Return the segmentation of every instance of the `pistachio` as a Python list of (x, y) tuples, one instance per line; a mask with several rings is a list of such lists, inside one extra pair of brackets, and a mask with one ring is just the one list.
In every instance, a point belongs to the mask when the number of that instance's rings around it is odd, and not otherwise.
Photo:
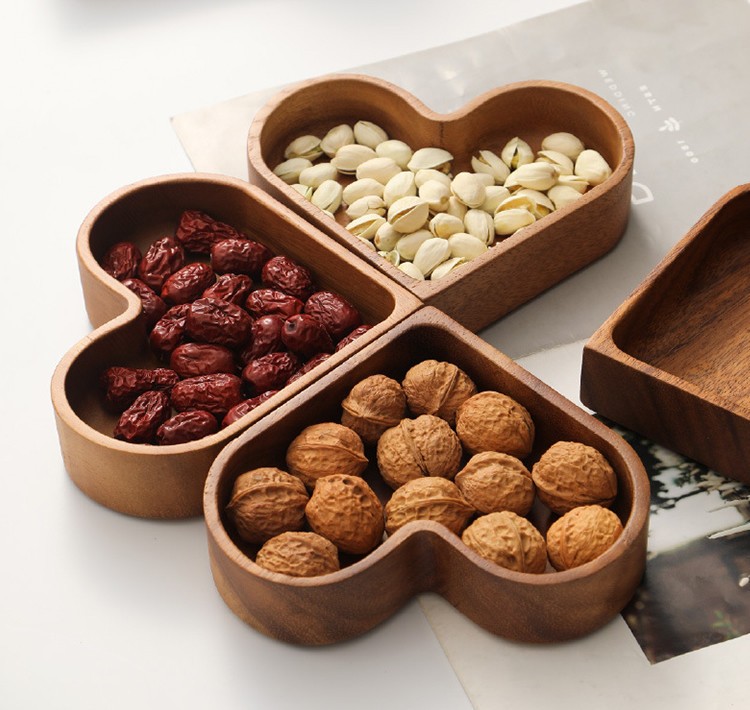
[(336, 180), (325, 180), (315, 189), (310, 199), (312, 203), (318, 207), (331, 213), (335, 213), (341, 204), (343, 188)]
[(453, 235), (447, 239), (450, 249), (450, 255), (453, 257), (463, 257), (467, 262), (487, 251), (487, 244), (483, 241), (467, 233), (462, 232)]
[(273, 170), (274, 174), (283, 180), (285, 183), (290, 184), (298, 183), (300, 174), (303, 170), (312, 166), (312, 162), (306, 158), (295, 157), (286, 160), (278, 164)]
[(367, 214), (375, 214), (381, 216), (385, 214), (385, 204), (380, 196), (374, 195), (367, 195), (356, 200), (347, 207), (346, 214), (350, 219), (356, 219)]
[(357, 143), (375, 149), (378, 144), (384, 141), (388, 140), (388, 136), (384, 129), (372, 122), (364, 120), (360, 120), (355, 123), (353, 128), (354, 138)]
[(424, 275), (411, 261), (401, 262), (398, 267), (402, 272), (415, 279), (420, 280), (424, 280)]
[(530, 163), (534, 160), (534, 154), (527, 142), (518, 137), (514, 137), (505, 145), (501, 152), (501, 158), (506, 165), (511, 170), (516, 170), (519, 166)]
[(354, 133), (352, 128), (347, 124), (341, 124), (329, 130), (320, 142), (320, 147), (327, 156), (331, 158), (334, 157), (338, 150), (345, 145), (354, 143)]
[(339, 175), (337, 170), (329, 161), (312, 165), (301, 171), (298, 182), (311, 187), (316, 188), (325, 181), (330, 180), (334, 180)]
[(345, 228), (352, 234), (369, 240), (373, 239), (378, 229), (385, 221), (384, 217), (374, 214), (366, 214), (353, 220), (347, 224)]
[(397, 242), (401, 239), (403, 235), (396, 231), (386, 220), (378, 229), (373, 240), (375, 245), (379, 250), (389, 252), (395, 249)]
[(574, 202), (582, 196), (582, 193), (569, 185), (559, 184), (552, 187), (547, 193), (549, 198), (553, 203), (556, 209), (560, 209)]
[(574, 135), (568, 132), (556, 132), (545, 137), (542, 141), (541, 146), (542, 150), (552, 150), (564, 154), (574, 162), (578, 156), (584, 149), (584, 145), (581, 140)]
[(510, 174), (505, 186), (508, 187), (508, 182), (513, 180), (512, 185), (544, 191), (553, 186), (557, 181), (558, 177), (558, 173), (556, 169), (552, 164), (544, 162), (541, 163), (531, 162), (522, 165)]
[(474, 172), (475, 173), (470, 173), (479, 183), (485, 186), (485, 188), (495, 185), (494, 179), (490, 174), (486, 173), (482, 173)]
[(356, 170), (356, 179), (371, 178), (384, 185), (393, 177), (401, 172), (401, 168), (397, 165), (393, 159), (386, 157), (375, 157), (361, 163)]
[(488, 174), (492, 176), (494, 182), (499, 185), (502, 185), (510, 171), (509, 167), (505, 163), (496, 153), (488, 150), (479, 150), (471, 159), (472, 168), (475, 172)]
[(342, 146), (331, 160), (331, 162), (336, 168), (340, 172), (344, 174), (354, 174), (358, 166), (365, 161), (376, 157), (375, 151), (367, 146), (361, 145), (355, 143)]
[(372, 241), (371, 241), (365, 237), (360, 236), (355, 234), (357, 240), (363, 244), (369, 249), (374, 252), (376, 251), (376, 248)]
[(483, 203), (486, 196), (486, 187), (477, 175), (469, 172), (460, 172), (454, 178), (451, 183), (451, 191), (455, 197), (468, 207), (473, 208), (479, 207)]
[(374, 195), (380, 197), (383, 195), (384, 186), (379, 182), (371, 178), (364, 178), (355, 181), (343, 188), (343, 202), (348, 205), (363, 197)]
[(400, 140), (394, 139), (389, 139), (378, 144), (375, 149), (376, 153), (379, 157), (390, 157), (404, 171), (407, 167), (408, 163), (412, 156), (413, 152), (409, 145)]
[(399, 253), (395, 249), (390, 251), (378, 251), (378, 254), (384, 258), (395, 266), (400, 266), (401, 261)]
[(284, 154), (285, 159), (298, 157), (305, 158), (311, 161), (315, 160), (322, 155), (323, 152), (320, 146), (320, 138), (313, 135), (303, 135), (293, 140), (285, 149)]
[(540, 191), (527, 188), (522, 188), (513, 194), (517, 197), (527, 197), (532, 201), (533, 205), (531, 210), (537, 220), (555, 210), (555, 205), (547, 195)]
[(499, 204), (505, 199), (510, 196), (510, 190), (502, 185), (494, 185), (486, 188), (486, 194), (485, 199), (480, 208), (482, 210), (492, 215), (496, 210)]
[(484, 245), (491, 245), (494, 241), (495, 235), (493, 215), (483, 210), (474, 208), (467, 211), (463, 221), (463, 229), (458, 231), (464, 231), (473, 237), (479, 239)]
[(510, 208), (512, 209), (502, 210), (495, 213), (494, 220), (495, 230), (498, 235), (503, 236), (507, 236), (512, 234), (518, 230), (535, 222), (535, 217), (530, 211), (524, 208)]
[(466, 260), (462, 257), (451, 257), (434, 268), (430, 275), (430, 280), (438, 280), (446, 276), (454, 269)]
[(295, 183), (291, 185), (292, 190), (293, 189), (305, 198), (305, 199), (310, 200), (314, 192), (313, 188), (307, 185), (303, 185), (299, 183)]
[(415, 172), (415, 183), (418, 189), (425, 183), (432, 180), (441, 182), (450, 188), (451, 178), (448, 174), (436, 169), (421, 169)]
[(537, 154), (536, 162), (548, 162), (558, 168), (558, 175), (567, 174), (573, 174), (574, 163), (569, 157), (562, 153), (550, 150), (540, 150)]
[(464, 222), (459, 218), (453, 215), (448, 214), (445, 212), (440, 212), (431, 219), (428, 226), (431, 233), (437, 237), (446, 238), (453, 234), (464, 230)]
[(442, 212), (448, 207), (448, 200), (451, 194), (450, 188), (443, 183), (436, 180), (428, 180), (419, 187), (418, 193), (419, 197), (426, 201), (431, 212)]
[(431, 168), (446, 172), (450, 172), (450, 164), (453, 159), (452, 154), (442, 148), (428, 147), (416, 150), (407, 165), (408, 170), (415, 172), (421, 169), (426, 169)]
[(468, 209), (466, 205), (462, 203), (459, 199), (452, 195), (449, 199), (448, 206), (446, 209), (446, 213), (450, 215), (455, 216), (462, 220), (464, 217)]
[(519, 195), (514, 192), (511, 196), (502, 201), (497, 208), (496, 213), (502, 211), (513, 209), (525, 209), (532, 213), (536, 207), (535, 201), (528, 193)]
[(436, 237), (430, 237), (420, 245), (413, 259), (413, 263), (425, 276), (429, 276), (433, 269), (451, 256), (451, 248), (448, 240)]
[(427, 220), (429, 213), (429, 207), (426, 201), (416, 196), (405, 196), (392, 203), (388, 209), (388, 220), (397, 231), (407, 234), (415, 231), (421, 228)]
[(402, 236), (396, 244), (395, 248), (399, 253), (402, 260), (412, 261), (422, 243), (428, 239), (433, 238), (433, 235), (427, 230), (419, 230)]
[(560, 175), (558, 179), (558, 184), (570, 187), (582, 194), (586, 192), (589, 186), (588, 182), (585, 178), (575, 175)]
[(403, 197), (417, 195), (417, 187), (415, 181), (415, 175), (409, 171), (403, 171), (391, 178), (385, 185), (383, 191), (383, 198), (386, 205), (390, 206), (397, 200)]
[(587, 149), (582, 151), (576, 159), (574, 172), (577, 176), (582, 177), (588, 181), (590, 185), (597, 186), (612, 175), (612, 170), (601, 154), (595, 150)]

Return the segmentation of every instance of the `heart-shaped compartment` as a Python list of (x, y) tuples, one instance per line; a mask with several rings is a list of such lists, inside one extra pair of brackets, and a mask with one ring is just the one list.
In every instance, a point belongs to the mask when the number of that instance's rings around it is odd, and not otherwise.
[[(611, 250), (624, 232), (629, 212), (634, 150), (633, 138), (624, 119), (611, 105), (591, 92), (568, 84), (546, 81), (525, 81), (501, 87), (481, 95), (454, 113), (443, 115), (431, 111), (409, 93), (385, 81), (360, 75), (333, 75), (301, 83), (277, 94), (255, 117), (247, 139), (250, 179), (425, 302), (438, 308), (476, 332)], [(578, 136), (586, 145), (599, 151), (613, 169), (611, 177), (576, 201), (495, 244), (487, 252), (436, 281), (415, 281), (366, 246), (344, 228), (345, 215), (331, 219), (273, 173), (273, 168), (282, 161), (285, 147), (294, 139), (305, 134), (322, 135), (334, 125), (368, 119), (383, 127), (389, 136), (403, 140), (413, 148), (432, 146), (447, 148), (454, 156), (453, 173), (470, 169), (470, 155), (481, 148), (499, 152), (508, 140), (519, 135), (537, 151), (544, 136), (564, 130)]]
[[(609, 428), (553, 391), (505, 356), (437, 310), (425, 306), (248, 430), (222, 451), (209, 471), (203, 503), (214, 582), (226, 603), (241, 619), (271, 637), (302, 644), (326, 644), (360, 635), (386, 619), (417, 593), (432, 591), (441, 594), (462, 613), (492, 633), (519, 640), (541, 642), (557, 641), (581, 636), (603, 625), (624, 607), (644, 574), (650, 486), (641, 462), (631, 448)], [(579, 441), (601, 450), (616, 472), (619, 491), (613, 507), (625, 529), (611, 549), (589, 563), (567, 571), (530, 574), (507, 570), (479, 557), (443, 526), (429, 521), (413, 521), (388, 538), (372, 552), (331, 575), (300, 579), (272, 572), (254, 564), (253, 551), (236, 538), (225, 511), (235, 479), (246, 470), (266, 465), (285, 467), (285, 451), (290, 441), (308, 424), (340, 420), (341, 402), (353, 385), (371, 374), (382, 373), (400, 380), (409, 367), (427, 358), (451, 361), (472, 377), (480, 390), (495, 389), (511, 396), (527, 408), (536, 424), (535, 446), (527, 462), (530, 466), (548, 446), (559, 440)], [(388, 494), (373, 462), (363, 475), (384, 499)], [(544, 531), (552, 516), (538, 503), (530, 517)]]
[[(257, 188), (239, 180), (212, 175), (190, 174), (152, 178), (124, 188), (104, 199), (91, 211), (80, 228), (76, 247), (87, 313), (96, 330), (73, 347), (60, 361), (52, 378), (51, 392), (64, 462), (72, 481), (89, 497), (114, 510), (143, 517), (176, 518), (201, 515), (204, 480), (215, 456), (232, 438), (318, 377), (345, 361), (351, 354), (386, 331), (421, 305), (413, 296), (362, 263), (352, 261), (350, 254)], [(117, 417), (105, 408), (99, 381), (103, 369), (116, 364), (140, 367), (162, 366), (149, 347), (139, 297), (104, 271), (99, 263), (109, 247), (122, 239), (136, 242), (143, 252), (156, 239), (173, 233), (183, 210), (198, 209), (249, 234), (276, 254), (287, 256), (310, 268), (318, 286), (341, 294), (360, 310), (364, 322), (374, 326), (368, 332), (248, 414), (217, 433), (189, 443), (161, 446), (126, 443), (111, 436)]]
[(726, 194), (707, 212), (586, 344), (583, 357), (581, 391), (582, 401), (608, 417), (731, 478), (750, 484), (750, 380), (747, 375), (748, 349), (747, 330), (741, 326), (750, 320), (750, 185), (740, 186)]

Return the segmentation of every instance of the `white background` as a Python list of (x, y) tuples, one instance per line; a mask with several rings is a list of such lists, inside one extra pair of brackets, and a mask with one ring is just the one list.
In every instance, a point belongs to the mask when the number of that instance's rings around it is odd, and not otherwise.
[[(116, 188), (149, 176), (190, 170), (190, 165), (170, 126), (169, 117), (246, 93), (456, 40), (572, 4), (563, 0), (518, 3), (487, 0), (358, 3), (351, 0), (28, 0), (2, 3), (0, 164), (4, 297), (2, 301), (2, 505), (0, 540), (4, 573), (0, 585), (0, 708), (420, 708), (462, 710), (472, 705), (416, 601), (363, 639), (323, 649), (296, 648), (269, 640), (243, 624), (227, 610), (211, 581), (202, 521), (157, 522), (132, 519), (104, 509), (83, 496), (68, 479), (61, 460), (49, 396), (49, 379), (64, 351), (90, 332), (79, 286), (74, 245), (77, 228), (93, 205)], [(734, 707), (739, 691), (722, 700), (716, 695), (720, 672), (739, 678), (738, 654), (712, 655), (666, 667), (650, 684), (649, 667), (626, 637), (624, 656), (606, 653), (610, 641), (624, 642), (617, 624), (581, 644), (536, 650), (485, 638), (480, 646), (450, 651), (477, 708), (535, 707), (532, 677), (551, 699), (550, 680), (563, 667), (568, 674), (557, 707), (599, 708), (626, 698), (648, 707)], [(567, 370), (532, 360), (549, 382), (571, 397), (577, 389)], [(637, 683), (624, 692), (617, 665), (623, 663)], [(713, 681), (706, 686), (697, 672), (703, 667)], [(706, 693), (680, 691), (700, 682)], [(747, 658), (747, 644), (733, 646)]]

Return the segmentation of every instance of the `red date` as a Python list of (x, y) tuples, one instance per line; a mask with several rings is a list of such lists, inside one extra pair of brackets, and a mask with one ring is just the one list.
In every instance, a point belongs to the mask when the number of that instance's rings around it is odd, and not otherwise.
[(230, 409), (223, 419), (221, 425), (223, 429), (241, 418), (277, 393), (277, 390), (269, 390), (257, 396), (242, 401)]
[(185, 263), (185, 255), (182, 247), (177, 241), (170, 237), (165, 237), (158, 240), (151, 245), (141, 260), (138, 269), (138, 277), (155, 291), (159, 291), (168, 277), (182, 267)]
[(270, 390), (277, 390), (282, 388), (286, 382), (299, 367), (299, 360), (294, 354), (287, 352), (275, 352), (260, 357), (247, 363), (242, 372), (242, 379), (248, 386), (252, 394), (258, 395)]
[(160, 295), (165, 302), (175, 305), (191, 302), (200, 297), (204, 290), (213, 284), (215, 280), (214, 272), (210, 265), (202, 262), (192, 262), (182, 267), (167, 278), (162, 287)]
[(114, 430), (114, 437), (131, 443), (153, 443), (158, 429), (169, 416), (170, 412), (170, 397), (165, 393), (154, 389), (140, 394), (131, 405), (121, 415)]
[(180, 345), (171, 353), (170, 366), (182, 379), (201, 375), (221, 373), (233, 373), (235, 369), (234, 355), (231, 350), (223, 346), (213, 344), (189, 342)]
[(147, 330), (151, 330), (156, 323), (167, 311), (167, 304), (149, 286), (139, 279), (135, 278), (126, 278), (122, 282), (125, 286), (138, 295), (141, 301), (142, 309), (142, 314)]
[(266, 262), (262, 270), (262, 282), (267, 287), (282, 291), (304, 301), (315, 291), (311, 273), (308, 269), (285, 256), (275, 256)]
[(156, 443), (160, 445), (171, 445), (189, 442), (205, 437), (218, 431), (218, 422), (215, 416), (206, 410), (191, 410), (178, 413), (161, 424), (156, 433)]
[(304, 358), (308, 358), (320, 352), (333, 352), (334, 348), (331, 338), (321, 323), (312, 316), (305, 314), (298, 314), (289, 318), (284, 322), (281, 335), (282, 341), (288, 349)]
[(371, 329), (373, 325), (366, 324), (357, 327), (337, 344), (335, 352), (337, 352)]
[(286, 381), (287, 385), (292, 383), (331, 357), (331, 353), (321, 352), (316, 355), (309, 360)]
[(226, 301), (209, 298), (199, 298), (191, 304), (186, 320), (186, 333), (192, 338), (197, 341), (223, 345), (231, 348), (240, 347), (248, 341), (251, 335), (252, 319), (242, 308)]
[(249, 294), (245, 303), (245, 307), (250, 314), (257, 318), (264, 315), (276, 315), (286, 318), (303, 312), (304, 303), (299, 299), (276, 289), (262, 288), (254, 291)]
[(330, 291), (318, 291), (310, 296), (304, 305), (304, 313), (309, 314), (322, 324), (334, 342), (338, 342), (356, 327), (361, 324), (361, 315), (355, 307), (340, 295)]
[(208, 254), (213, 244), (224, 239), (235, 238), (244, 238), (244, 235), (232, 226), (216, 220), (207, 214), (197, 210), (187, 210), (182, 213), (175, 235), (177, 240), (190, 252)]
[(249, 345), (240, 353), (240, 361), (244, 364), (266, 354), (283, 350), (284, 346), (281, 337), (284, 320), (276, 315), (261, 316), (253, 322), (251, 328), (251, 337)]
[(181, 380), (171, 389), (171, 403), (176, 411), (200, 410), (206, 410), (218, 418), (223, 418), (230, 409), (242, 400), (242, 382), (238, 376), (226, 373), (208, 374)]
[(226, 239), (212, 245), (210, 253), (211, 265), (217, 273), (240, 273), (255, 276), (260, 275), (263, 266), (273, 255), (267, 247), (260, 243), (249, 239)]
[(108, 249), (103, 258), (101, 264), (103, 269), (109, 274), (118, 280), (135, 277), (137, 274), (139, 264), (142, 258), (141, 250), (133, 242), (123, 241), (113, 245)]
[(225, 273), (218, 276), (214, 284), (210, 285), (201, 295), (202, 298), (213, 298), (228, 301), (239, 306), (243, 306), (248, 296), (252, 290), (253, 284), (251, 277), (245, 274), (239, 274)]
[(175, 348), (179, 345), (183, 338), (186, 320), (190, 304), (182, 304), (169, 308), (153, 327), (149, 336), (149, 342), (154, 352), (163, 357), (168, 357)]
[(105, 401), (112, 410), (121, 412), (132, 404), (139, 395), (150, 390), (168, 391), (179, 379), (177, 373), (170, 369), (164, 368), (139, 368), (120, 366), (113, 366), (106, 369), (100, 377), (100, 382), (104, 391)]

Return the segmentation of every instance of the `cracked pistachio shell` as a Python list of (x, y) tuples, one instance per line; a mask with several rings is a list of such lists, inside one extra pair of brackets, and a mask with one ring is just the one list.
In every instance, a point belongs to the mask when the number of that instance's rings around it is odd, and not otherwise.
[(377, 251), (375, 246), (372, 241), (371, 241), (365, 237), (357, 236), (356, 235), (356, 239), (360, 242), (364, 244), (369, 249), (374, 252), (376, 252)]
[(354, 174), (358, 166), (365, 161), (376, 157), (375, 151), (367, 146), (361, 145), (355, 143), (342, 146), (331, 160), (331, 164), (342, 174)]
[(447, 173), (434, 169), (422, 169), (414, 173), (415, 177), (415, 183), (418, 189), (425, 183), (432, 180), (441, 182), (450, 188), (451, 180), (452, 179)]
[(385, 185), (383, 189), (383, 198), (386, 205), (390, 207), (395, 201), (403, 197), (412, 196), (417, 196), (417, 188), (414, 174), (409, 171), (403, 171), (391, 178)]
[(406, 261), (401, 263), (398, 267), (402, 272), (415, 279), (420, 280), (425, 280), (424, 274), (410, 261)]
[(453, 179), (451, 183), (451, 191), (458, 200), (470, 208), (477, 208), (483, 203), (486, 196), (486, 187), (481, 179), (475, 174), (467, 172), (459, 172)]
[(389, 251), (379, 251), (378, 254), (385, 259), (395, 266), (400, 266), (401, 260), (399, 253), (395, 250)]
[(352, 234), (369, 240), (373, 239), (379, 227), (385, 222), (385, 218), (376, 214), (367, 214), (355, 219), (348, 223), (345, 228)]
[(536, 204), (533, 198), (527, 194), (518, 195), (515, 193), (504, 200), (497, 208), (496, 213), (502, 211), (513, 209), (526, 209), (533, 214)]
[(558, 174), (573, 174), (574, 163), (570, 158), (563, 154), (556, 151), (546, 150), (542, 150), (537, 153), (536, 162), (548, 162), (558, 168)]
[(463, 221), (465, 215), (468, 210), (467, 206), (463, 204), (460, 200), (453, 195), (449, 199), (448, 206), (446, 209), (446, 213), (457, 217)]
[(414, 264), (425, 276), (429, 276), (433, 269), (452, 256), (451, 247), (448, 240), (436, 237), (430, 237), (420, 245), (413, 259)]
[(396, 252), (397, 250), (403, 260), (412, 261), (422, 243), (434, 237), (427, 229), (422, 229), (402, 236), (395, 245)]
[(365, 179), (356, 180), (343, 188), (342, 197), (345, 204), (350, 205), (358, 199), (368, 196), (375, 195), (382, 198), (384, 186), (381, 183), (371, 178), (363, 178)]
[(473, 172), (472, 174), (476, 179), (478, 181), (486, 187), (484, 188), (495, 185), (493, 177), (486, 173), (479, 173)]
[(303, 170), (312, 166), (312, 162), (306, 158), (301, 158), (297, 157), (288, 159), (278, 164), (273, 170), (274, 174), (288, 184), (294, 184), (299, 182), (299, 176)]
[(428, 180), (419, 187), (418, 195), (427, 202), (431, 212), (442, 212), (447, 208), (449, 196), (451, 195), (450, 188), (443, 183), (435, 180)]
[(598, 185), (611, 176), (612, 172), (611, 168), (600, 153), (591, 149), (585, 149), (580, 153), (575, 162), (574, 174), (587, 180), (590, 185)]
[(517, 197), (529, 197), (533, 204), (532, 212), (537, 220), (555, 210), (555, 205), (545, 193), (527, 188), (522, 188), (513, 194)]
[(485, 242), (467, 233), (457, 233), (448, 238), (448, 243), (450, 247), (450, 255), (453, 257), (461, 257), (468, 261), (472, 260), (487, 251), (488, 248)]
[(514, 137), (505, 145), (501, 152), (501, 158), (511, 171), (522, 165), (533, 162), (534, 155), (532, 150), (527, 142), (518, 137)]
[(295, 183), (291, 185), (292, 190), (293, 189), (305, 198), (305, 199), (310, 200), (314, 192), (313, 188), (307, 185), (303, 185), (298, 183)]
[(437, 237), (446, 238), (453, 234), (464, 230), (464, 222), (459, 218), (453, 215), (448, 214), (444, 212), (440, 212), (431, 219), (428, 226), (430, 232)]
[(446, 276), (458, 266), (463, 263), (465, 263), (465, 259), (462, 257), (452, 257), (437, 266), (430, 274), (430, 280), (438, 280)]
[(500, 157), (494, 152), (487, 150), (479, 150), (471, 159), (472, 169), (477, 173), (487, 174), (491, 176), (495, 184), (502, 185), (505, 180), (508, 176), (510, 169)]
[(381, 197), (374, 195), (367, 195), (356, 200), (347, 207), (346, 214), (353, 220), (368, 214), (375, 214), (381, 216), (385, 214), (386, 207)]
[(313, 135), (304, 135), (295, 139), (288, 144), (284, 152), (284, 157), (287, 159), (298, 157), (305, 158), (311, 161), (315, 160), (322, 155), (323, 152), (320, 146), (321, 139)]
[(442, 148), (429, 147), (416, 150), (413, 155), (406, 167), (413, 172), (423, 169), (435, 169), (446, 173), (450, 171), (450, 165), (453, 158), (452, 154)]
[(311, 198), (311, 202), (318, 207), (331, 213), (335, 213), (341, 204), (342, 198), (342, 186), (335, 180), (326, 180), (319, 185), (314, 191)]
[(388, 222), (384, 222), (378, 229), (373, 240), (375, 245), (378, 250), (389, 252), (395, 249), (397, 242), (401, 239), (403, 235), (395, 230)]
[(320, 147), (327, 156), (331, 158), (335, 156), (339, 149), (345, 145), (354, 143), (354, 135), (352, 127), (347, 124), (340, 124), (330, 129), (323, 138), (320, 143)]
[(526, 226), (533, 224), (536, 221), (534, 215), (528, 210), (524, 208), (512, 208), (506, 210), (498, 211), (494, 217), (494, 222), (496, 234), (503, 236), (507, 236)]
[(512, 179), (512, 185), (543, 191), (547, 190), (557, 182), (558, 178), (558, 173), (556, 169), (552, 164), (544, 162), (539, 163), (533, 162), (522, 165), (510, 174), (505, 186), (509, 188), (509, 183)]
[(547, 193), (549, 198), (553, 203), (556, 209), (560, 209), (574, 202), (581, 197), (583, 193), (570, 186), (559, 184), (552, 187)]
[(378, 125), (372, 122), (364, 120), (360, 120), (355, 123), (353, 127), (354, 138), (356, 143), (370, 147), (374, 150), (379, 143), (388, 140), (389, 137), (384, 129)]
[(584, 149), (584, 145), (582, 141), (574, 135), (568, 132), (556, 132), (545, 137), (542, 141), (541, 146), (542, 150), (549, 150), (561, 153), (574, 161)]
[(586, 192), (589, 186), (588, 182), (585, 178), (575, 175), (561, 175), (558, 179), (558, 185), (561, 185), (573, 188), (582, 194)]
[(405, 170), (413, 154), (413, 152), (409, 145), (400, 140), (394, 139), (389, 139), (378, 144), (375, 149), (376, 153), (379, 157), (386, 157), (390, 158), (403, 170)]
[(504, 186), (498, 185), (494, 185), (486, 188), (486, 193), (485, 200), (479, 208), (493, 216), (499, 204), (510, 196), (510, 190)]
[(325, 181), (330, 180), (335, 180), (339, 174), (337, 170), (329, 161), (312, 165), (301, 171), (298, 182), (302, 184), (316, 188)]
[(427, 221), (429, 214), (429, 206), (427, 202), (417, 196), (407, 196), (398, 199), (391, 204), (388, 210), (388, 220), (395, 229), (400, 232), (406, 234), (416, 231), (422, 227)]
[(490, 245), (494, 242), (495, 236), (494, 220), (492, 215), (481, 209), (469, 209), (466, 214), (463, 221), (463, 228), (458, 232), (464, 232), (481, 241), (486, 245)]
[(357, 168), (355, 172), (357, 179), (371, 178), (379, 182), (384, 185), (393, 177), (401, 172), (401, 169), (391, 158), (385, 157), (375, 157), (361, 163)]

